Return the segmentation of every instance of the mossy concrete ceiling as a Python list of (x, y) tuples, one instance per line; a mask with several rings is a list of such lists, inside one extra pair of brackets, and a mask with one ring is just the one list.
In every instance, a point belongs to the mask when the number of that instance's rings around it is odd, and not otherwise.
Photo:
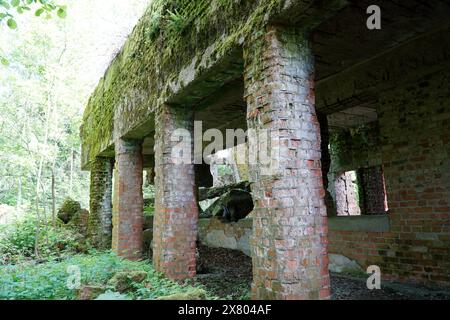
[[(440, 47), (430, 54), (427, 70), (431, 70), (430, 66), (442, 65), (442, 58), (447, 62), (448, 43), (442, 42), (448, 34), (448, 18), (450, 11), (448, 1), (378, 1), (382, 9), (383, 19), (383, 30), (369, 31), (366, 27), (366, 8), (372, 1), (362, 1), (228, 0), (205, 1), (179, 0), (155, 0), (140, 21), (92, 95), (86, 108), (81, 129), (83, 168), (88, 169), (90, 163), (97, 155), (112, 156), (114, 140), (118, 138), (144, 139), (144, 152), (147, 156), (153, 154), (154, 111), (162, 102), (196, 109), (196, 119), (204, 121), (204, 128), (245, 128), (246, 107), (243, 98), (243, 69), (242, 44), (252, 33), (259, 32), (268, 22), (296, 24), (313, 30), (311, 38), (316, 58), (317, 98), (317, 109), (328, 114), (353, 107), (375, 108), (380, 85), (386, 87), (404, 77), (405, 57), (416, 64), (430, 48)], [(164, 15), (169, 11), (177, 12), (184, 23), (177, 27), (171, 24)], [(413, 66), (406, 64), (411, 69), (420, 69)], [(387, 77), (386, 70), (392, 71)]]

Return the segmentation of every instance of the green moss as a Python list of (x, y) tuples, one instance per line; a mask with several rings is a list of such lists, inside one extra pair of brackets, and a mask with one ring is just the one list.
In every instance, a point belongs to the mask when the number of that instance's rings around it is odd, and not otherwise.
[(118, 272), (109, 280), (107, 284), (113, 288), (115, 292), (123, 293), (129, 291), (131, 291), (136, 283), (142, 283), (147, 277), (147, 272), (140, 270), (125, 270)]
[(356, 128), (352, 128), (335, 132), (330, 135), (330, 153), (332, 157), (336, 162), (336, 166), (341, 167), (341, 166), (346, 167), (354, 163), (364, 163), (368, 161), (368, 157), (372, 154), (375, 153), (380, 144), (379, 137), (379, 130), (377, 125), (373, 124), (365, 125)]
[(59, 211), (70, 212), (75, 213), (81, 209), (81, 207), (80, 203), (70, 198), (66, 198), (60, 208)]
[[(112, 63), (92, 95), (85, 110), (81, 132), (84, 165), (92, 160), (111, 145), (114, 136), (121, 136), (134, 126), (148, 118), (158, 106), (169, 100), (174, 93), (174, 89), (171, 83), (185, 83), (179, 79), (181, 70), (187, 66), (193, 66), (195, 74), (201, 73), (207, 66), (225, 56), (237, 47), (241, 46), (246, 39), (251, 39), (253, 53), (258, 51), (263, 42), (263, 31), (270, 17), (274, 15), (284, 2), (283, 0), (154, 0), (135, 28), (121, 51)], [(261, 66), (260, 60), (250, 61), (254, 75), (260, 74)], [(209, 57), (202, 57), (208, 48), (211, 48)]]
[(70, 198), (66, 198), (61, 206), (58, 211), (58, 218), (62, 220), (64, 223), (68, 223), (81, 209), (81, 207), (80, 203)]
[(186, 292), (173, 294), (168, 296), (163, 296), (156, 299), (158, 300), (205, 300), (206, 298), (206, 291), (200, 288), (195, 288)]

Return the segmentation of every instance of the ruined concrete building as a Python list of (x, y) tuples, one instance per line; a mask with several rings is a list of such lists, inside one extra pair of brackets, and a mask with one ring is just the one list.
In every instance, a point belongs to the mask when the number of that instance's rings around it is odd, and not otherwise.
[[(450, 2), (442, 0), (423, 1), (353, 0), (154, 0), (93, 92), (86, 109), (81, 129), (83, 169), (91, 171), (90, 204), (90, 233), (100, 247), (112, 247), (117, 254), (130, 259), (139, 259), (142, 254), (142, 173), (145, 168), (154, 168), (156, 189), (153, 244), (153, 263), (156, 269), (177, 280), (195, 276), (198, 213), (197, 188), (209, 173), (203, 165), (173, 162), (171, 155), (178, 142), (170, 137), (176, 129), (194, 132), (194, 121), (202, 121), (203, 129), (267, 129), (279, 132), (279, 163), (275, 173), (265, 176), (258, 165), (248, 166), (254, 204), (251, 254), (253, 261), (252, 296), (257, 299), (326, 299), (330, 297), (329, 254), (340, 254), (354, 261), (365, 269), (372, 264), (380, 267), (383, 278), (449, 286), (450, 282), (450, 115)], [(367, 9), (372, 3), (381, 7), (381, 29), (369, 30)]]

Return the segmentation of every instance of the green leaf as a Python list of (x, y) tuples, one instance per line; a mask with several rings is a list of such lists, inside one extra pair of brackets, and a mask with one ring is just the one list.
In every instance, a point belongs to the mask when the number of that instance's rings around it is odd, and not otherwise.
[(20, 2), (20, 0), (11, 0), (11, 4), (14, 8), (15, 7), (19, 6)]
[(42, 15), (41, 14), (45, 11), (43, 8), (39, 8), (41, 9), (36, 10), (35, 15), (36, 16), (38, 17)]
[(17, 24), (15, 20), (12, 18), (11, 18), (7, 20), (7, 26), (11, 29), (15, 29), (17, 28)]
[(61, 8), (57, 10), (57, 15), (61, 18), (65, 18), (67, 15), (67, 13), (65, 9)]

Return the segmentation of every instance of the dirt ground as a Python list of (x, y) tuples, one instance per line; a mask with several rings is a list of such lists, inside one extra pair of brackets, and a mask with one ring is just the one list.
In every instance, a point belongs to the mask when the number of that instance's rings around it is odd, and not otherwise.
[[(199, 270), (195, 282), (203, 284), (209, 291), (222, 298), (227, 299), (248, 299), (252, 277), (252, 269), (251, 258), (238, 251), (219, 248), (211, 248), (204, 246), (199, 246)], [(347, 275), (331, 273), (332, 300), (336, 300), (446, 300), (450, 300), (450, 290), (439, 289), (410, 284), (409, 285), (390, 282), (382, 282), (380, 290), (369, 290), (366, 286), (366, 279), (354, 277)]]

